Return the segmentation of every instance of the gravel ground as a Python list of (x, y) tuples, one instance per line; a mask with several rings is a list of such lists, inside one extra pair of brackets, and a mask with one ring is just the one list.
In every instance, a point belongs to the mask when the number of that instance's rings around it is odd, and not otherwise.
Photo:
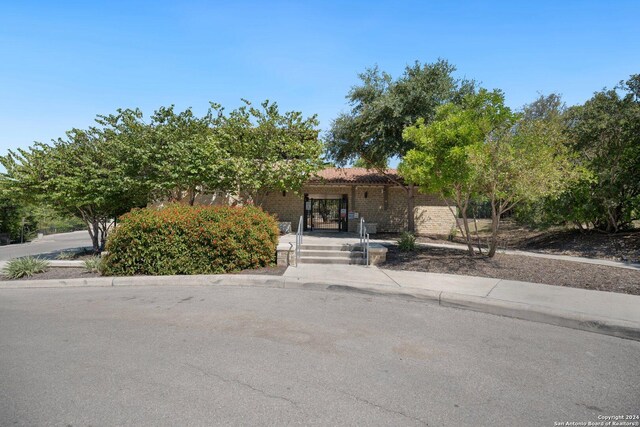
[(394, 245), (388, 247), (387, 261), (378, 267), (386, 269), (418, 271), (497, 278), (580, 288), (640, 295), (640, 271), (621, 268), (522, 256), (498, 254), (492, 259), (484, 256), (469, 257), (464, 251), (440, 248), (418, 248), (413, 252), (402, 252)]

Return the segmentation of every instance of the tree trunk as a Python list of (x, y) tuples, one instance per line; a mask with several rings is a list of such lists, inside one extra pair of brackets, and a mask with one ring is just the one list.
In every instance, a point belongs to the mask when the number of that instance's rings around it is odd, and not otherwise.
[(498, 234), (501, 209), (496, 208), (495, 203), (497, 203), (493, 200), (491, 204), (492, 206), (492, 217), (491, 232), (492, 230), (489, 246), (489, 250), (487, 256), (491, 258), (494, 257), (497, 248), (498, 240), (497, 238)]
[(461, 210), (461, 211), (463, 222), (465, 238), (468, 248), (469, 254), (471, 257), (475, 256), (475, 252), (471, 241), (470, 230), (468, 222), (467, 214), (466, 212), (467, 204), (466, 202)]
[(99, 223), (95, 218), (90, 221), (87, 220), (88, 231), (90, 235), (92, 242), (93, 251), (95, 252), (99, 251), (99, 240), (100, 236)]
[(415, 232), (415, 214), (414, 209), (415, 203), (414, 185), (409, 185), (407, 192), (407, 220), (408, 228), (407, 226), (409, 232)]
[(189, 190), (189, 204), (190, 206), (194, 206), (197, 194), (197, 190), (196, 189), (193, 189)]

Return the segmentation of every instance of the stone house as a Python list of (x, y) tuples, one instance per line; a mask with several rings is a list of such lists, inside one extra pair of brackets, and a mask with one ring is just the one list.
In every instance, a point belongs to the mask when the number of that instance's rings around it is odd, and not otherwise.
[[(310, 179), (299, 194), (292, 192), (272, 192), (262, 195), (260, 204), (265, 211), (276, 215), (281, 222), (290, 222), (293, 231), (297, 230), (299, 219), (303, 216), (303, 227), (305, 231), (326, 230), (357, 232), (360, 218), (364, 217), (370, 232), (400, 232), (407, 229), (407, 192), (397, 183), (403, 181), (395, 169), (388, 169), (385, 175), (363, 168), (328, 168), (318, 172), (314, 178)], [(447, 204), (439, 196), (424, 194), (416, 191), (414, 197), (415, 229), (418, 234), (448, 235), (455, 225), (455, 220)]]

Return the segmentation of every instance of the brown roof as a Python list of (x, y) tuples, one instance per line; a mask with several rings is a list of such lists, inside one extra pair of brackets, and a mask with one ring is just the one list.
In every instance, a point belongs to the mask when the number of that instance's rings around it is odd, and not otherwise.
[(374, 170), (369, 170), (365, 168), (355, 168), (327, 168), (316, 173), (316, 177), (310, 180), (311, 183), (328, 184), (379, 184), (394, 185), (396, 184), (389, 176), (398, 181), (403, 182), (396, 169), (386, 169), (386, 176)]

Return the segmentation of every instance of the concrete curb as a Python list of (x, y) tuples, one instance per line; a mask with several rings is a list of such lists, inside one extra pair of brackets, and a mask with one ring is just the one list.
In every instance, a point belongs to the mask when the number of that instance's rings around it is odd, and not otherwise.
[(325, 291), (346, 291), (379, 296), (394, 297), (433, 304), (445, 307), (462, 309), (520, 319), (640, 341), (640, 324), (633, 322), (580, 313), (569, 310), (559, 310), (543, 306), (477, 296), (425, 289), (402, 287), (392, 287), (386, 284), (307, 280), (282, 276), (262, 275), (195, 275), (193, 276), (152, 276), (106, 277), (83, 279), (15, 281), (0, 281), (0, 289), (51, 288), (151, 286), (246, 286)]

